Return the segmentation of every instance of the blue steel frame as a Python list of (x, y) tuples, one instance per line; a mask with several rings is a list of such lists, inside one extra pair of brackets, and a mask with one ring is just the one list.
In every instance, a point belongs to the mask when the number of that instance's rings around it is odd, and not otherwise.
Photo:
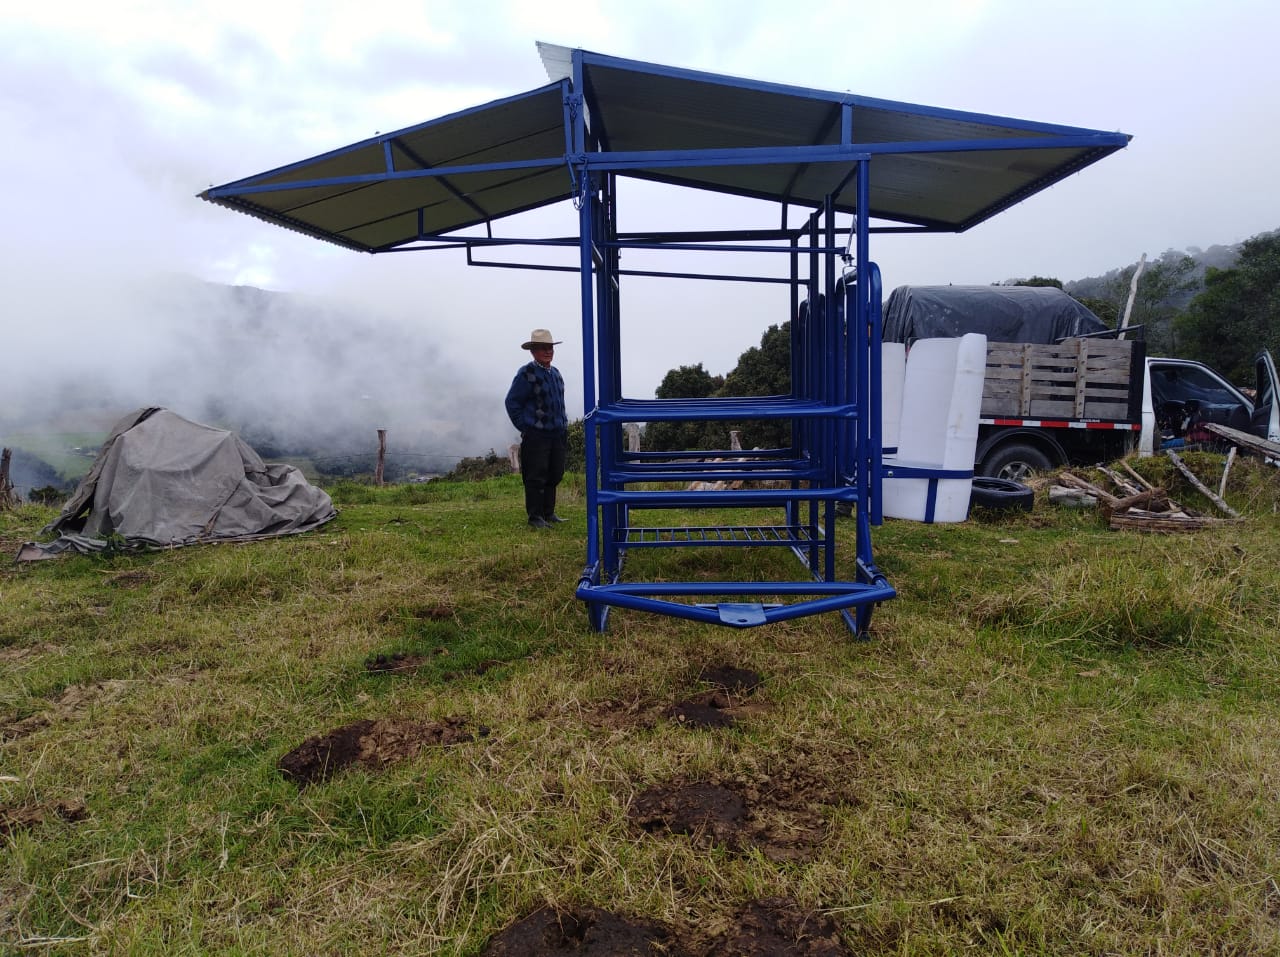
[[(576, 590), (597, 630), (605, 630), (611, 607), (631, 608), (733, 627), (746, 627), (837, 610), (857, 635), (865, 636), (874, 606), (896, 594), (873, 561), (870, 529), (881, 522), (882, 444), (880, 426), (880, 277), (867, 249), (869, 232), (964, 230), (1128, 142), (1128, 136), (990, 117), (994, 126), (1018, 128), (1024, 136), (900, 142), (853, 142), (854, 107), (908, 108), (860, 97), (803, 90), (839, 108), (840, 141), (831, 145), (614, 151), (604, 130), (588, 128), (585, 65), (640, 69), (672, 78), (707, 79), (703, 74), (574, 51), (570, 79), (491, 105), (376, 137), (297, 164), (206, 190), (204, 198), (353, 249), (377, 252), (465, 248), (468, 264), (577, 271), (580, 276), (587, 473), (587, 556)], [(620, 321), (622, 276), (637, 275), (791, 283), (792, 389), (787, 396), (701, 400), (633, 400), (621, 395)], [(580, 218), (577, 238), (507, 239), (428, 231), (419, 207), (417, 236), (377, 244), (291, 216), (287, 201), (277, 211), (255, 199), (268, 193), (323, 198), (373, 184), (437, 177), (455, 194), (450, 178), (476, 173), (529, 171), (567, 165)], [(786, 197), (760, 196), (783, 203), (780, 229), (632, 236), (618, 233), (616, 176), (637, 175), (659, 181), (678, 181), (680, 169), (772, 164), (832, 171), (830, 191), (800, 229), (788, 227)], [(872, 160), (885, 155), (1055, 148), (1083, 149), (1077, 161), (1060, 166), (959, 224), (900, 219), (908, 225), (870, 227)], [(564, 155), (520, 156), (509, 161), (397, 170), (392, 146), (407, 135), (493, 108), (545, 96), (554, 90), (563, 102)], [(799, 560), (804, 576), (788, 581), (628, 582), (622, 576), (628, 551), (654, 548), (759, 545), (788, 547)], [(708, 453), (629, 453), (622, 447), (621, 422), (782, 419), (791, 424), (790, 448), (725, 454), (734, 461), (707, 462)], [(618, 253), (627, 247), (781, 253), (790, 257), (791, 279), (623, 270)], [(634, 519), (647, 510), (772, 510), (773, 524), (647, 526)], [(483, 262), (472, 259), (473, 248), (510, 245), (578, 246), (577, 266)], [(848, 505), (854, 518), (852, 580), (838, 578), (836, 504)], [(675, 491), (653, 485), (683, 485), (695, 481), (744, 483), (746, 487), (713, 491)], [(972, 121), (985, 117), (910, 106), (921, 116)], [(778, 85), (718, 77), (728, 84), (778, 91)], [(849, 227), (837, 228), (836, 212), (853, 217)], [(458, 194), (478, 216), (484, 213), (469, 197)], [(847, 187), (852, 182), (857, 202), (849, 209)], [(318, 162), (327, 174), (305, 175)]]
[[(578, 191), (587, 492), (587, 557), (575, 594), (586, 603), (592, 628), (605, 631), (611, 608), (629, 608), (730, 627), (747, 627), (828, 612), (839, 612), (856, 635), (866, 636), (874, 606), (897, 594), (873, 561), (870, 528), (880, 521), (881, 454), (879, 349), (881, 288), (878, 270), (868, 256), (868, 216), (856, 214), (850, 247), (838, 245), (833, 192), (788, 246), (733, 244), (734, 251), (788, 254), (792, 272), (791, 395), (708, 399), (637, 400), (623, 397), (621, 385), (619, 254), (626, 247), (702, 248), (696, 243), (629, 240), (617, 233), (616, 176), (631, 160), (591, 152), (580, 97), (566, 99), (566, 121), (573, 125), (573, 166)], [(629, 582), (622, 575), (629, 550), (693, 546), (778, 546), (791, 549), (804, 576), (788, 581)], [(780, 420), (791, 423), (791, 448), (727, 453), (633, 453), (623, 449), (622, 422)], [(776, 519), (771, 524), (647, 525), (636, 520), (643, 510), (769, 509)], [(837, 502), (847, 505), (854, 519), (854, 579), (837, 576)], [(859, 211), (868, 209), (869, 155), (847, 155), (853, 170), (836, 188), (856, 177)], [(716, 151), (710, 156), (680, 152), (682, 165), (732, 163), (758, 151)], [(686, 490), (692, 481), (741, 483), (740, 487), (717, 490)], [(583, 90), (581, 51), (574, 53), (574, 89)], [(660, 487), (674, 483), (687, 487), (678, 491)]]

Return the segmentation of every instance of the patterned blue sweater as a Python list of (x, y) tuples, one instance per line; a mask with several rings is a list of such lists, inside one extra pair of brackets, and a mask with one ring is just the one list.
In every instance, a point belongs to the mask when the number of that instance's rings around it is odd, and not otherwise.
[(506, 411), (513, 425), (522, 433), (553, 434), (566, 432), (568, 423), (564, 394), (564, 381), (559, 371), (553, 367), (544, 367), (535, 361), (530, 361), (517, 372), (505, 399)]

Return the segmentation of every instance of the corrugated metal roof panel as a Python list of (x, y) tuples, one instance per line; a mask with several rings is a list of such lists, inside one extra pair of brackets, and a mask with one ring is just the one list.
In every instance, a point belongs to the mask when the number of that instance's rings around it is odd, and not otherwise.
[(570, 76), (575, 58), (580, 62), (589, 132), (597, 141), (584, 159), (589, 166), (633, 177), (800, 205), (819, 206), (834, 189), (837, 209), (853, 212), (857, 194), (849, 176), (860, 154), (870, 154), (869, 217), (938, 230), (962, 231), (1127, 144), (1127, 135), (960, 112), (680, 69), (538, 44), (554, 82), (545, 87), (379, 137), (201, 193), (209, 200), (350, 248), (380, 252), (572, 197), (575, 158), (567, 147), (566, 98), (573, 93)]
[[(436, 235), (479, 224), (570, 197), (572, 184), (564, 166), (563, 82), (372, 139), (203, 192), (202, 198), (344, 246), (372, 252), (393, 248), (424, 235)], [(506, 163), (508, 167), (439, 176), (422, 174), (432, 170), (467, 168)], [(538, 158), (548, 161), (543, 167), (518, 166)]]

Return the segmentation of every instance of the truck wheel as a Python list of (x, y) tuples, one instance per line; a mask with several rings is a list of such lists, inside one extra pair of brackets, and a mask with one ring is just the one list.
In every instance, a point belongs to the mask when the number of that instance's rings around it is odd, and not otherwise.
[(1009, 480), (1015, 482), (1023, 482), (1034, 472), (1049, 471), (1054, 465), (1045, 453), (1035, 446), (1021, 443), (1013, 443), (998, 448), (983, 461), (981, 471), (983, 475)]
[(1030, 487), (1015, 481), (995, 477), (977, 476), (972, 480), (970, 505), (994, 509), (1016, 509), (1028, 512), (1032, 510), (1034, 502), (1034, 492)]

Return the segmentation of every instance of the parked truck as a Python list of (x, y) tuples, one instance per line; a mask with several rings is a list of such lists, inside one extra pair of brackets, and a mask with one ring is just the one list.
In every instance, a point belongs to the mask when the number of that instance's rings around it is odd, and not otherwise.
[(1201, 429), (1204, 422), (1214, 422), (1280, 442), (1280, 402), (1277, 398), (1275, 365), (1269, 353), (1261, 351), (1255, 361), (1255, 391), (1252, 399), (1209, 366), (1189, 360), (1147, 356), (1143, 338), (1120, 338), (1083, 305), (1056, 287), (984, 286), (902, 286), (892, 292), (884, 312), (884, 339), (909, 345), (917, 339), (981, 332), (988, 337), (987, 366), (975, 459), (976, 474), (1023, 481), (1030, 473), (1069, 464), (1087, 465), (1119, 458), (1135, 448), (1144, 454), (1213, 438)]

